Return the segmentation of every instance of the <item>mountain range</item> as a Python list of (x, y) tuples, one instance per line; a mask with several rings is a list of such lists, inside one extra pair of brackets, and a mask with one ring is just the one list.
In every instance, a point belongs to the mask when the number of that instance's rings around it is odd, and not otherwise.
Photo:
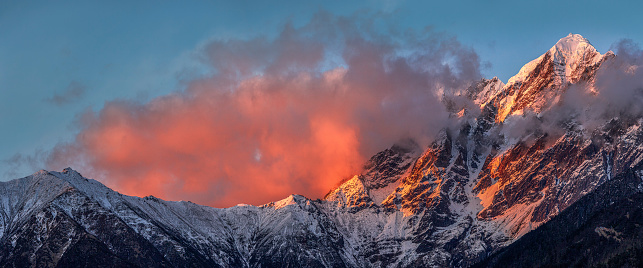
[[(643, 259), (643, 136), (643, 118), (624, 114), (609, 117), (591, 126), (582, 120), (583, 116), (563, 109), (574, 91), (583, 90), (589, 96), (600, 97), (600, 87), (595, 85), (600, 72), (616, 66), (617, 55), (611, 52), (600, 54), (582, 35), (570, 34), (557, 42), (550, 50), (527, 64), (505, 84), (496, 78), (480, 80), (453, 96), (444, 97), (455, 127), (444, 129), (427, 148), (410, 139), (403, 140), (371, 157), (361, 172), (332, 189), (323, 199), (312, 200), (298, 194), (260, 206), (240, 205), (228, 208), (214, 208), (183, 201), (167, 201), (151, 196), (141, 198), (123, 195), (69, 168), (59, 172), (42, 170), (30, 176), (0, 183), (0, 265), (4, 267), (115, 267), (458, 267), (623, 266), (640, 267)], [(475, 105), (462, 105), (458, 98)]]

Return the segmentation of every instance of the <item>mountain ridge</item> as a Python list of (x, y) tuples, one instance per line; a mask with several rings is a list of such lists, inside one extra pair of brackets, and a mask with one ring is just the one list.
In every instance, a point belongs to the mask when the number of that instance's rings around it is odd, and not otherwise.
[[(428, 147), (422, 148), (412, 140), (404, 140), (372, 156), (362, 171), (333, 189), (322, 199), (313, 200), (296, 194), (261, 206), (240, 205), (228, 208), (214, 208), (183, 201), (167, 201), (151, 196), (141, 198), (123, 195), (69, 168), (59, 172), (42, 170), (27, 177), (0, 184), (1, 249), (0, 265), (5, 266), (20, 262), (40, 266), (50, 266), (87, 263), (88, 258), (119, 266), (270, 267), (306, 266), (311, 267), (467, 267), (481, 261), (554, 218), (566, 209), (614, 178), (632, 173), (643, 181), (643, 119), (633, 120), (613, 118), (596, 129), (566, 127), (560, 136), (544, 132), (535, 132), (515, 137), (508, 136), (506, 129), (511, 126), (507, 118), (524, 118), (525, 111), (544, 112), (573, 84), (585, 85), (591, 91), (597, 71), (603, 63), (615, 57), (613, 53), (599, 54), (583, 36), (570, 34), (540, 57), (529, 63), (506, 85), (496, 78), (475, 82), (464, 94), (471, 102), (480, 106), (480, 113), (453, 112), (456, 127), (444, 129)], [(95, 250), (86, 257), (77, 253), (88, 248)], [(111, 232), (121, 235), (114, 239)], [(556, 60), (560, 53), (564, 60)]]

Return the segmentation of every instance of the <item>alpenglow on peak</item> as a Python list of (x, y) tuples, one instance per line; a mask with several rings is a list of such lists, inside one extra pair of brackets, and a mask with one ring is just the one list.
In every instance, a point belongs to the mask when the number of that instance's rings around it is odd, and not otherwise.
[(584, 81), (592, 84), (595, 72), (602, 63), (615, 55), (611, 51), (602, 56), (581, 34), (570, 34), (562, 38), (552, 47), (542, 55), (523, 66), (517, 74), (509, 79), (506, 85), (495, 94), (496, 98), (491, 99), (498, 108), (497, 121), (502, 121), (511, 114), (520, 114), (526, 109), (532, 110), (538, 113), (545, 109), (551, 104), (557, 102), (568, 85)]
[(559, 40), (550, 50), (554, 66), (554, 70), (558, 78), (556, 82), (560, 85), (578, 80), (578, 76), (585, 67), (593, 65), (597, 63), (602, 59), (602, 55), (590, 44), (590, 42), (579, 34), (571, 34)]
[(509, 88), (517, 84), (522, 84), (531, 73), (533, 76), (535, 68), (546, 59), (552, 62), (555, 76), (555, 84), (559, 85), (563, 85), (569, 82), (576, 82), (578, 74), (582, 72), (583, 67), (594, 65), (601, 61), (602, 56), (591, 44), (588, 40), (579, 34), (573, 34), (571, 33), (560, 40), (544, 54), (528, 63), (521, 68), (519, 73), (509, 79), (507, 85)]
[(571, 33), (565, 37), (561, 39), (550, 49), (562, 52), (571, 53), (579, 51), (583, 51), (589, 49), (596, 51), (595, 49), (588, 40), (579, 34)]

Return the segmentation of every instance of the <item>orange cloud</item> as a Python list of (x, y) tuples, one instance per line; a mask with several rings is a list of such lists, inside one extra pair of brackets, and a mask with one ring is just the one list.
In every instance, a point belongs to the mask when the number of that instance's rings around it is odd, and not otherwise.
[[(313, 198), (321, 197), (341, 180), (359, 172), (362, 164), (373, 154), (406, 137), (430, 137), (445, 125), (447, 115), (436, 94), (439, 89), (460, 87), (479, 76), (477, 57), (470, 49), (451, 45), (455, 40), (437, 38), (419, 39), (414, 35), (400, 35), (398, 39), (392, 40), (361, 30), (365, 21), (331, 16), (320, 16), (299, 30), (287, 25), (279, 37), (271, 41), (266, 39), (214, 41), (201, 52), (216, 71), (212, 76), (192, 81), (185, 91), (159, 97), (146, 103), (119, 101), (108, 102), (100, 112), (85, 116), (84, 124), (74, 143), (59, 145), (50, 156), (50, 168), (75, 167), (88, 177), (95, 177), (114, 189), (130, 195), (153, 195), (172, 200), (190, 200), (198, 203), (224, 207), (240, 203), (261, 204), (283, 198), (294, 193)], [(338, 67), (327, 68), (332, 59), (341, 61)]]

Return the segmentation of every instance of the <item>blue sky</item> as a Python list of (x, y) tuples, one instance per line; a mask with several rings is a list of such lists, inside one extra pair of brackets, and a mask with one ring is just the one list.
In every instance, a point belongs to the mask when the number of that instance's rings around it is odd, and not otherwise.
[[(482, 70), (487, 79), (496, 76), (505, 82), (527, 62), (537, 57), (570, 32), (582, 34), (603, 54), (619, 39), (627, 38), (639, 43), (643, 41), (643, 16), (639, 16), (643, 6), (639, 1), (381, 1), (185, 1), (181, 2), (161, 1), (34, 1), (0, 1), (0, 161), (0, 180), (13, 179), (15, 175), (24, 176), (35, 172), (34, 167), (25, 164), (26, 158), (33, 156), (37, 159), (59, 143), (73, 140), (84, 110), (100, 110), (105, 102), (117, 99), (129, 99), (144, 101), (182, 89), (182, 81), (189, 81), (190, 76), (206, 70), (194, 55), (194, 51), (210, 40), (236, 38), (250, 38), (260, 35), (275, 36), (289, 20), (295, 25), (303, 25), (321, 9), (340, 16), (368, 10), (379, 12), (399, 28), (422, 29), (426, 27), (455, 36), (459, 41), (475, 50), (486, 67)], [(7, 161), (18, 156), (24, 161)]]

